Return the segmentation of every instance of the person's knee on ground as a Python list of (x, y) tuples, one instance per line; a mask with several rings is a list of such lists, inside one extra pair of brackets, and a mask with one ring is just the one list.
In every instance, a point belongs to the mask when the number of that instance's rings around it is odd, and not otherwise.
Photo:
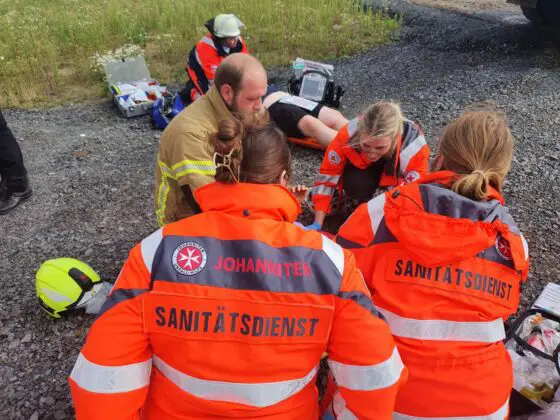
[(323, 123), (318, 119), (310, 115), (306, 115), (299, 121), (297, 125), (299, 129), (306, 137), (310, 137), (315, 139), (323, 146), (327, 147), (337, 134), (337, 131), (329, 127)]

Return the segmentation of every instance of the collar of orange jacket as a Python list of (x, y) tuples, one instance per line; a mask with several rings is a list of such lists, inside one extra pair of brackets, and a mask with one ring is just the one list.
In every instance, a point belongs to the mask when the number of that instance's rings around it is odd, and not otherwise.
[(203, 212), (216, 211), (242, 217), (257, 218), (266, 218), (293, 223), (301, 212), (301, 208), (295, 196), (284, 187), (278, 184), (257, 184), (247, 183), (227, 184), (215, 182), (204, 186), (195, 191), (195, 197)]

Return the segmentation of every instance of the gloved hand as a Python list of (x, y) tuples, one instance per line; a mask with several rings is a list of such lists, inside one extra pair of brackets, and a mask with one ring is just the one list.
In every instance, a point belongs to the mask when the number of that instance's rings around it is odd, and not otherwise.
[(317, 222), (315, 222), (309, 225), (304, 227), (305, 230), (311, 230), (318, 231), (320, 230), (322, 226)]
[(302, 224), (298, 222), (294, 222), (294, 226), (295, 225), (305, 230), (313, 230), (317, 231), (321, 229), (321, 224), (320, 226), (318, 222), (315, 222), (307, 226), (305, 226)]

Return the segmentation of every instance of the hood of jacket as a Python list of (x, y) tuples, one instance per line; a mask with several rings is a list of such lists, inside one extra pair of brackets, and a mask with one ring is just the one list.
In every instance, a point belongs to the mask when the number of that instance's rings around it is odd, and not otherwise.
[(503, 247), (500, 251), (513, 260), (516, 270), (527, 269), (526, 246), (519, 230), (508, 210), (503, 204), (503, 199), (498, 191), (491, 189), (487, 200), (477, 201), (464, 197), (452, 191), (449, 187), (458, 176), (450, 172), (436, 172), (425, 176), (416, 183), (404, 186), (386, 194), (385, 219), (388, 229), (415, 261), (427, 266), (438, 266), (472, 257), (493, 246)]

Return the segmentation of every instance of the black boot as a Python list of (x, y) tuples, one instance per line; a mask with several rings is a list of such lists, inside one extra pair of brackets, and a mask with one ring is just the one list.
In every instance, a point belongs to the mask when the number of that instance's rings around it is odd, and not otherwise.
[(9, 213), (17, 208), (21, 204), (32, 196), (32, 190), (29, 185), (26, 190), (22, 192), (7, 192), (5, 196), (1, 202), (0, 200), (0, 215), (4, 215)]

